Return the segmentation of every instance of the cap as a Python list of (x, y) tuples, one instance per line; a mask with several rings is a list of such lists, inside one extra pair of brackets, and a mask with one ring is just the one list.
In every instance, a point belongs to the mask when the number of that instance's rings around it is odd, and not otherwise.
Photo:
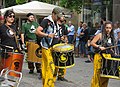
[(58, 17), (62, 17), (63, 15), (62, 11), (59, 7), (55, 7), (53, 10), (53, 14), (54, 12)]
[(32, 15), (34, 16), (34, 14), (32, 13), (28, 13), (26, 16), (28, 17)]

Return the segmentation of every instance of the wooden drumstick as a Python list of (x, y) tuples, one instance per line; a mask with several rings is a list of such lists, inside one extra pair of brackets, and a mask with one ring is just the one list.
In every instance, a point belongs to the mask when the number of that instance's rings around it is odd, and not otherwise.
[(120, 44), (119, 44), (115, 46), (106, 47), (106, 49), (104, 50), (108, 49), (120, 46)]
[[(108, 47), (105, 47), (104, 51), (105, 50), (116, 47), (120, 46), (120, 44), (117, 45)], [(103, 51), (99, 49), (98, 49), (94, 51), (97, 53)]]

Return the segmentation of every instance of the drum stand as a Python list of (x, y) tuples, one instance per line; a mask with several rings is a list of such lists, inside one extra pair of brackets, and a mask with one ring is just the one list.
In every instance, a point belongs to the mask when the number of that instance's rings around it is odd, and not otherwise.
[[(18, 87), (22, 78), (22, 73), (14, 70), (10, 70), (8, 66), (7, 68), (2, 69), (1, 73), (0, 74), (0, 87)], [(5, 47), (4, 52), (3, 56), (4, 54), (4, 58), (8, 58), (6, 57), (8, 56), (6, 48), (10, 48), (9, 46), (7, 47), (8, 46), (3, 46)], [(19, 75), (20, 76), (11, 76), (10, 74), (11, 72)], [(15, 51), (12, 51), (12, 55), (14, 52)], [(2, 61), (1, 62), (2, 58), (1, 56), (1, 61), (0, 59), (1, 63)], [(2, 55), (2, 53), (0, 54)], [(12, 49), (13, 48), (11, 48), (11, 49)]]
[[(0, 87), (18, 87), (22, 78), (22, 74), (23, 73), (12, 70), (9, 70), (8, 68), (4, 69), (3, 69), (0, 74)], [(9, 75), (9, 73), (10, 73), (13, 72), (20, 75), (20, 77), (14, 77)]]

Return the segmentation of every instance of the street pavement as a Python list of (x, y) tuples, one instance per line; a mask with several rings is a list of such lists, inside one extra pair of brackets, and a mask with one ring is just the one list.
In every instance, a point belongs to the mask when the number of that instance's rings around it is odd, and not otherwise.
[[(71, 68), (68, 68), (65, 77), (66, 78), (69, 80), (68, 82), (58, 81), (55, 82), (55, 87), (90, 87), (92, 75), (93, 75), (93, 63), (85, 63), (84, 61), (88, 59), (86, 58), (75, 58), (75, 66)], [(42, 87), (42, 80), (40, 80), (38, 79), (38, 75), (35, 70), (34, 74), (30, 74), (28, 73), (29, 71), (27, 67), (27, 63), (25, 62), (24, 61), (23, 67), (22, 74), (23, 72), (23, 77), (20, 83), (19, 87)], [(108, 87), (120, 87), (120, 80), (112, 79), (110, 79)]]

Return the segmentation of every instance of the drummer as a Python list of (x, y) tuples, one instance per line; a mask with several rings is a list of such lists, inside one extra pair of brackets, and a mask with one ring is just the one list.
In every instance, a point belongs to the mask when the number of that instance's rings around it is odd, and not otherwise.
[(106, 22), (103, 27), (102, 32), (96, 35), (91, 42), (91, 45), (95, 48), (101, 50), (101, 51), (102, 52), (100, 53), (96, 53), (94, 56), (94, 75), (92, 79), (91, 86), (92, 87), (107, 87), (108, 85), (108, 81), (109, 79), (104, 77), (100, 77), (100, 72), (99, 69), (100, 71), (101, 61), (101, 54), (102, 53), (112, 54), (110, 55), (113, 56), (114, 56), (114, 52), (113, 49), (107, 49), (105, 48), (113, 45), (114, 45), (115, 41), (114, 42), (115, 38), (114, 40), (113, 29), (113, 27), (111, 22)]
[[(28, 42), (36, 42), (37, 38), (36, 37), (35, 31), (36, 29), (39, 25), (36, 21), (35, 23), (35, 18), (33, 13), (29, 13), (26, 15), (27, 17), (28, 18), (26, 23), (22, 26), (21, 33), (22, 46), (24, 50), (26, 47), (25, 47), (27, 43)], [(28, 61), (29, 74), (33, 74), (34, 72), (34, 68), (36, 67), (37, 73), (41, 73), (41, 63), (36, 63)], [(27, 51), (35, 52), (32, 50), (33, 51), (30, 50)], [(35, 63), (35, 67), (34, 66)]]
[[(65, 23), (66, 21), (64, 16), (63, 16), (59, 18), (57, 22), (59, 26), (59, 27), (61, 30), (60, 39), (61, 41), (58, 43), (62, 42), (65, 43), (68, 43), (67, 35), (68, 33), (67, 26), (66, 28)], [(58, 72), (58, 75), (57, 80), (60, 81), (68, 81), (66, 78), (65, 80), (66, 68), (61, 68), (55, 67), (55, 71), (54, 76), (56, 80), (56, 76)]]
[(52, 15), (47, 16), (49, 17), (44, 18), (40, 25), (42, 27), (38, 27), (36, 31), (36, 34), (40, 37), (42, 37), (41, 41), (42, 49), (42, 73), (43, 87), (54, 87), (54, 81), (55, 83), (53, 76), (55, 70), (55, 66), (54, 64), (51, 50), (53, 45), (57, 44), (59, 41), (59, 36), (60, 38), (59, 34), (60, 30), (59, 31), (59, 26), (57, 22), (60, 17), (63, 16), (62, 11), (60, 8), (56, 7), (55, 7), (52, 12)]
[(7, 51), (11, 52), (16, 51), (20, 50), (19, 49), (17, 45), (17, 43), (16, 38), (17, 40), (16, 36), (17, 32), (17, 28), (16, 28), (14, 23), (15, 19), (15, 13), (11, 10), (7, 10), (4, 15), (4, 22), (0, 27), (0, 34), (1, 44), (3, 45), (1, 45), (3, 49), (7, 49)]

